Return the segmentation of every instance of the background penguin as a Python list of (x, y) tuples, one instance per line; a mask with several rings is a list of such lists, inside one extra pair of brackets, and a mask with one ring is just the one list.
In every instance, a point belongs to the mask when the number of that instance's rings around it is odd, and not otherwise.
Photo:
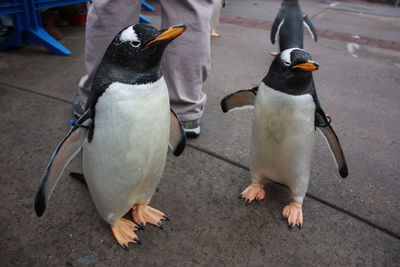
[(268, 178), (289, 187), (292, 193), (293, 201), (283, 209), (282, 216), (288, 220), (289, 228), (295, 225), (300, 228), (303, 222), (302, 205), (308, 186), (310, 171), (310, 165), (315, 139), (315, 133), (316, 127), (320, 130), (327, 141), (338, 166), (339, 173), (344, 179), (348, 174), (347, 165), (338, 139), (320, 105), (315, 89), (311, 71), (318, 70), (318, 64), (314, 62), (306, 51), (298, 48), (292, 48), (284, 51), (275, 57), (267, 74), (259, 86), (248, 90), (242, 90), (227, 96), (221, 102), (222, 111), (227, 112), (239, 108), (250, 107), (254, 106), (254, 113), (251, 146), (251, 159), (250, 168), (252, 184), (242, 192), (241, 197), (250, 202), (255, 199), (262, 200), (265, 196), (262, 180)]
[[(160, 61), (164, 50), (171, 41), (185, 31), (185, 25), (177, 25), (161, 31), (145, 24), (136, 24), (123, 29), (113, 40), (109, 46), (96, 73), (91, 95), (89, 99), (84, 113), (57, 147), (41, 179), (35, 198), (35, 210), (39, 218), (43, 213), (51, 194), (64, 169), (73, 157), (83, 148), (83, 172), (92, 198), (101, 217), (110, 225), (118, 243), (125, 247), (129, 242), (140, 243), (134, 231), (149, 223), (162, 227), (161, 220), (166, 218), (165, 214), (148, 205), (160, 181), (165, 164), (167, 153), (168, 141), (176, 157), (181, 154), (185, 146), (186, 139), (180, 122), (170, 107), (167, 87), (159, 69)], [(122, 217), (132, 208), (132, 214), (136, 224)]]
[(272, 43), (274, 45), (279, 35), (279, 44), (281, 52), (287, 49), (296, 47), (303, 48), (303, 39), (304, 25), (306, 26), (315, 42), (317, 41), (317, 35), (314, 27), (306, 14), (302, 11), (300, 6), (298, 0), (283, 0), (279, 11), (273, 23), (271, 31), (271, 36), (270, 38)]

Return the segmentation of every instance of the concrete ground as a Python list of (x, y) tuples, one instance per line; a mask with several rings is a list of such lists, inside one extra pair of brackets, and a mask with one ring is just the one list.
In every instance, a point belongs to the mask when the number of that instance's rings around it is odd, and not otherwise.
[[(305, 46), (320, 65), (320, 70), (314, 74), (318, 94), (325, 111), (334, 116), (333, 126), (339, 137), (347, 158), (350, 173), (348, 179), (341, 179), (323, 139), (318, 138), (312, 165), (309, 189), (304, 205), (305, 224), (302, 230), (289, 231), (285, 222), (281, 220), (281, 210), (290, 198), (288, 188), (266, 181), (267, 196), (264, 201), (246, 206), (237, 196), (249, 183), (249, 145), (252, 111), (246, 110), (223, 114), (219, 106), (220, 99), (231, 92), (258, 84), (268, 69), (272, 58), (268, 52), (278, 50), (269, 41), (269, 29), (279, 6), (278, 0), (231, 0), (223, 12), (218, 30), (223, 36), (212, 40), (212, 68), (204, 89), (208, 96), (200, 138), (190, 141), (181, 157), (168, 156), (164, 177), (152, 201), (153, 206), (167, 213), (171, 219), (163, 231), (151, 226), (138, 233), (144, 245), (130, 245), (129, 251), (122, 249), (115, 241), (107, 224), (101, 220), (85, 187), (67, 176), (68, 171), (81, 171), (79, 157), (70, 164), (55, 191), (43, 217), (37, 218), (32, 207), (33, 196), (39, 179), (56, 145), (69, 128), (68, 122), (71, 118), (71, 101), (76, 93), (76, 85), (83, 72), (84, 48), (84, 27), (61, 28), (65, 37), (61, 42), (73, 52), (72, 57), (53, 56), (43, 48), (33, 45), (0, 53), (0, 168), (1, 172), (0, 235), (0, 266), (275, 266), (398, 266), (400, 262), (400, 170), (399, 107), (400, 53), (396, 47), (400, 42), (400, 8), (362, 3), (303, 0), (302, 5), (322, 35), (317, 43), (306, 37)], [(157, 14), (146, 14), (158, 27), (160, 18)], [(358, 41), (363, 38), (371, 40), (364, 45)]]

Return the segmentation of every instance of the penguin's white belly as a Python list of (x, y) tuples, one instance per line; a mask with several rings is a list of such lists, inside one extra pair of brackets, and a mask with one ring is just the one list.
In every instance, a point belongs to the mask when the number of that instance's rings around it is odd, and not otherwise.
[(169, 138), (170, 124), (170, 115), (168, 91), (164, 79), (162, 78), (153, 84), (141, 85), (129, 85), (118, 83), (113, 83), (98, 100), (96, 106), (94, 135), (91, 143), (85, 143), (83, 150), (83, 171), (88, 184), (89, 190), (97, 209), (104, 220), (111, 224), (124, 215), (136, 203), (148, 203), (160, 181), (165, 164)]
[(254, 178), (268, 178), (274, 181), (287, 185), (292, 191), (295, 198), (303, 198), (307, 190), (310, 170), (310, 163), (312, 156), (315, 139), (315, 129), (314, 125), (315, 105), (312, 96), (308, 94), (295, 96), (283, 93), (268, 87), (263, 82), (259, 88), (256, 99), (254, 113), (251, 152), (251, 165), (252, 175), (259, 176)]

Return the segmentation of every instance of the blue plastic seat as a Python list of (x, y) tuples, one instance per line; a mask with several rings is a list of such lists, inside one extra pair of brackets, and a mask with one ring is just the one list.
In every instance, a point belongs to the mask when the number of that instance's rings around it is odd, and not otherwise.
[[(37, 44), (43, 46), (53, 53), (65, 56), (71, 55), (71, 51), (69, 50), (56, 40), (44, 30), (41, 23), (40, 10), (44, 9), (86, 2), (90, 0), (0, 0), (0, 15), (13, 15), (13, 33), (4, 40), (0, 42), (0, 51), (4, 50), (11, 47), (21, 47), (27, 44)], [(144, 1), (142, 1), (142, 5), (145, 9), (153, 11), (156, 10)], [(144, 16), (140, 15), (140, 21), (146, 23), (151, 23), (151, 21)]]

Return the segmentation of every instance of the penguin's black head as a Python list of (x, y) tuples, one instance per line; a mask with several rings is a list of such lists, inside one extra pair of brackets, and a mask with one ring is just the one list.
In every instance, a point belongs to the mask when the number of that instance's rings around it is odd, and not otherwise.
[(317, 62), (313, 61), (309, 53), (302, 49), (298, 48), (289, 48), (291, 49), (287, 49), (280, 53), (277, 57), (280, 64), (284, 69), (287, 69), (296, 72), (296, 71), (302, 73), (300, 72), (306, 71), (308, 72), (318, 70), (319, 66)]
[(186, 29), (185, 25), (175, 25), (163, 30), (159, 30), (147, 24), (135, 24), (127, 27), (120, 31), (113, 40), (106, 51), (105, 58), (108, 63), (115, 64), (121, 67), (128, 68), (138, 72), (144, 72), (159, 67), (160, 61), (164, 50), (170, 42), (183, 33)]
[(275, 57), (266, 76), (263, 80), (264, 83), (274, 89), (285, 92), (290, 92), (293, 94), (299, 94), (310, 89), (313, 85), (312, 71), (318, 70), (319, 66), (317, 62), (313, 61), (309, 53), (302, 49), (298, 48), (291, 48), (283, 51)]
[(283, 51), (277, 55), (271, 65), (269, 72), (271, 74), (282, 82), (291, 80), (295, 79), (296, 80), (312, 76), (311, 72), (316, 70), (320, 67), (317, 62), (313, 61), (309, 53), (302, 49), (298, 48), (291, 48)]

